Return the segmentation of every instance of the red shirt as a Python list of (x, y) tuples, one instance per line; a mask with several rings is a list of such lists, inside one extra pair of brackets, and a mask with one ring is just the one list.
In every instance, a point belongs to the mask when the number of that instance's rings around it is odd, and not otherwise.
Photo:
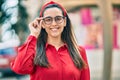
[[(46, 45), (46, 55), (51, 66), (52, 67), (47, 68), (39, 66), (34, 66), (33, 61), (36, 51), (35, 49), (36, 47), (36, 43), (37, 39), (33, 36), (31, 36), (33, 35), (29, 36), (26, 42), (22, 46), (18, 48), (18, 54), (16, 58), (11, 64), (11, 69), (17, 73), (20, 74), (30, 74), (30, 80), (90, 80), (90, 76), (89, 67), (88, 67), (84, 69), (80, 69), (76, 68), (71, 58), (70, 57), (68, 50), (66, 45), (65, 45), (61, 47), (60, 47), (57, 51), (55, 47), (49, 44)], [(81, 55), (87, 64), (88, 64), (86, 56), (86, 54), (85, 50), (81, 47), (79, 48)]]

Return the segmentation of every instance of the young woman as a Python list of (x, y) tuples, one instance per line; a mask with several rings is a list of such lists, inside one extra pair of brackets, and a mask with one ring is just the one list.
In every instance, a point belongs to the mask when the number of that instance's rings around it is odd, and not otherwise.
[(34, 21), (29, 24), (30, 31), (31, 33), (28, 37), (27, 41), (18, 49), (18, 54), (16, 58), (11, 64), (11, 66), (12, 70), (19, 74), (30, 74), (30, 80), (90, 80), (90, 76), (88, 62), (87, 63), (86, 53), (84, 49), (84, 48), (78, 46), (76, 42), (75, 37), (73, 33), (73, 31), (70, 20), (66, 11), (61, 5), (55, 2), (51, 1), (45, 4), (44, 4), (40, 12), (40, 17), (35, 19)]

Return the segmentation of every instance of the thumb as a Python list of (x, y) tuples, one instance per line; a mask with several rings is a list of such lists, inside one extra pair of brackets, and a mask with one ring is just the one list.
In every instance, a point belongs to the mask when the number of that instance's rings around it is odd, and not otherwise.
[(42, 21), (42, 19), (44, 18), (40, 17), (42, 18), (38, 18), (36, 19), (38, 23), (38, 29), (41, 29), (43, 19)]

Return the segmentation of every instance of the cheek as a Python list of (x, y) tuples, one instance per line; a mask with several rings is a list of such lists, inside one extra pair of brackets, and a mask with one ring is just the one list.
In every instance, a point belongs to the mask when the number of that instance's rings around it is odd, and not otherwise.
[(60, 33), (62, 33), (63, 32), (65, 27), (61, 27), (60, 29)]
[(44, 28), (47, 34), (51, 34), (51, 30), (47, 27)]
[(42, 28), (45, 29), (49, 28), (51, 26), (49, 25), (45, 25), (43, 22)]

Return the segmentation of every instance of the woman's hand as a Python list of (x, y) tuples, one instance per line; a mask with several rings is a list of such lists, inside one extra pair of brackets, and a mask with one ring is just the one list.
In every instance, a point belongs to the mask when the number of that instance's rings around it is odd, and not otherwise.
[(42, 18), (36, 18), (34, 21), (29, 24), (30, 34), (31, 35), (35, 36), (37, 39), (41, 31), (42, 25), (41, 27), (42, 23)]

